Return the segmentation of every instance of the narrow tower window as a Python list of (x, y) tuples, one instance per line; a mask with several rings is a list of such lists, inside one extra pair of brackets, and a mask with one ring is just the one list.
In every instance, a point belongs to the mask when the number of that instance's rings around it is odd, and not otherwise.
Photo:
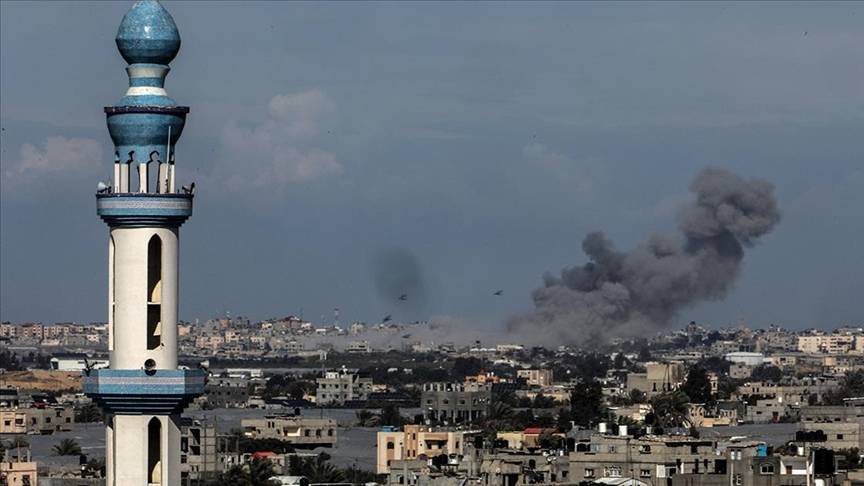
[(162, 241), (158, 235), (153, 235), (148, 244), (148, 278), (147, 297), (148, 301), (147, 310), (147, 349), (152, 350), (158, 348), (161, 343), (161, 317), (162, 283)]
[(115, 308), (115, 242), (112, 234), (109, 239), (109, 302), (110, 306), (109, 310), (108, 327), (108, 348), (110, 352), (114, 349), (114, 330)]
[(162, 485), (161, 455), (162, 433), (162, 426), (161, 421), (155, 417), (150, 420), (148, 427), (148, 485)]

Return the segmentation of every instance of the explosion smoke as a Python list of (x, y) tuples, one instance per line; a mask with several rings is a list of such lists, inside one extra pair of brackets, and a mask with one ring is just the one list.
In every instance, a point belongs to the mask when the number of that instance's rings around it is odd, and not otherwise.
[(597, 343), (617, 336), (626, 337), (655, 330), (666, 324), (682, 309), (702, 301), (722, 299), (731, 288), (739, 273), (745, 247), (751, 246), (754, 240), (767, 233), (780, 221), (780, 214), (773, 195), (773, 185), (762, 179), (745, 179), (724, 169), (706, 168), (697, 175), (688, 188), (696, 198), (680, 210), (678, 222), (681, 235), (654, 235), (630, 252), (620, 252), (602, 232), (588, 233), (581, 246), (590, 261), (582, 266), (562, 269), (560, 276), (544, 274), (544, 286), (531, 292), (535, 307), (531, 313), (511, 319), (507, 326), (512, 330), (524, 330), (536, 335), (542, 330), (547, 340), (558, 342)]
[[(377, 250), (370, 260), (371, 276), (380, 299), (385, 303), (393, 305), (393, 310), (402, 309), (416, 313), (424, 310), (428, 303), (427, 287), (422, 266), (418, 258), (411, 251), (401, 248), (390, 248)], [(406, 297), (405, 301), (399, 299), (404, 293)]]

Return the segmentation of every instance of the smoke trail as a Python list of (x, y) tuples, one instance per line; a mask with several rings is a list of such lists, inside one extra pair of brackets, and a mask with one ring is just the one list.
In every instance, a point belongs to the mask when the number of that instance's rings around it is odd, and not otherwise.
[(678, 224), (681, 235), (653, 235), (630, 252), (619, 251), (602, 232), (591, 233), (583, 240), (582, 248), (590, 261), (582, 266), (563, 269), (559, 276), (544, 274), (544, 286), (532, 292), (535, 309), (530, 313), (512, 318), (507, 324), (511, 330), (532, 332), (535, 336), (542, 330), (547, 341), (591, 343), (602, 342), (614, 336), (630, 336), (655, 330), (666, 324), (682, 309), (703, 301), (724, 298), (737, 278), (745, 248), (772, 229), (781, 219), (773, 194), (773, 185), (761, 179), (745, 179), (724, 169), (706, 168), (697, 175), (689, 188), (696, 198), (680, 210)]

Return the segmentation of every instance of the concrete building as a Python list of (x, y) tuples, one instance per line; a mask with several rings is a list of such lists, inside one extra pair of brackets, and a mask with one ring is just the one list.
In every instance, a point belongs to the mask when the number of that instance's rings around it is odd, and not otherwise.
[(864, 344), (864, 336), (860, 335), (846, 334), (831, 334), (827, 335), (820, 335), (798, 336), (798, 350), (805, 353), (845, 354), (853, 352), (862, 353)]
[(14, 449), (4, 450), (2, 461), (0, 464), (0, 485), (5, 486), (38, 486), (38, 476), (37, 463), (31, 460), (29, 449), (20, 449), (21, 455), (12, 454), (17, 450)]
[(826, 441), (820, 445), (835, 450), (856, 448), (860, 450), (864, 448), (864, 405), (842, 405), (840, 406), (805, 406), (800, 409), (800, 426), (802, 431), (822, 431), (826, 437)]
[(348, 401), (365, 401), (372, 390), (372, 379), (367, 377), (360, 377), (356, 372), (344, 368), (334, 371), (326, 371), (323, 377), (317, 379), (316, 403), (320, 405), (341, 405)]
[(716, 444), (710, 440), (703, 440), (686, 437), (654, 436), (638, 438), (626, 435), (593, 434), (589, 440), (584, 440), (576, 443), (574, 452), (570, 452), (569, 471), (570, 480), (574, 482), (589, 481), (601, 481), (607, 478), (634, 478), (650, 486), (666, 486), (669, 479), (677, 474), (692, 473), (697, 474), (720, 470), (725, 464), (725, 460), (717, 457), (715, 453)]
[(55, 354), (50, 361), (51, 370), (66, 371), (82, 371), (89, 366), (92, 369), (108, 368), (110, 361), (103, 359), (90, 358), (83, 354)]
[(684, 381), (686, 377), (685, 367), (683, 363), (673, 362), (664, 363), (656, 362), (650, 362), (645, 364), (646, 371), (643, 373), (628, 373), (627, 378), (627, 392), (634, 390), (639, 390), (645, 393), (650, 397), (664, 392), (676, 390)]
[(217, 432), (215, 423), (206, 421), (188, 419), (184, 418), (181, 427), (181, 460), (181, 484), (188, 485), (206, 484), (208, 480), (212, 480), (232, 466), (240, 463), (239, 443), (237, 437), (229, 434), (221, 434)]
[(469, 423), (475, 422), (487, 414), (491, 403), (492, 384), (468, 383), (463, 384), (445, 383), (425, 383), (421, 396), (421, 406), (423, 410), (424, 419), (430, 422), (450, 424)]
[[(757, 443), (720, 445), (718, 449), (719, 457), (715, 463), (716, 467), (712, 470), (697, 472), (687, 472), (676, 474), (670, 478), (669, 485), (674, 486), (736, 486), (740, 485), (755, 486), (802, 486), (809, 484), (804, 463), (804, 458), (792, 456), (768, 456), (764, 445)], [(830, 484), (821, 479), (814, 484)]]
[(277, 439), (291, 443), (295, 448), (334, 447), (337, 441), (337, 424), (334, 419), (327, 418), (315, 419), (296, 416), (285, 416), (273, 415), (258, 419), (241, 419), (241, 426), (245, 435), (252, 438)]
[(481, 430), (461, 430), (452, 428), (434, 427), (419, 425), (406, 425), (401, 432), (387, 427), (377, 433), (377, 452), (376, 469), (378, 474), (390, 474), (392, 461), (411, 460), (416, 460), (423, 457), (430, 459), (439, 455), (464, 454), (466, 443), (474, 440), (473, 438), (481, 434)]
[(74, 413), (72, 408), (59, 407), (31, 408), (12, 408), (0, 409), (0, 434), (28, 434), (49, 435), (57, 432), (70, 431), (74, 422)]
[(249, 380), (242, 378), (223, 378), (211, 378), (205, 386), (206, 401), (208, 406), (214, 408), (246, 408), (249, 397), (248, 386)]
[(739, 351), (735, 352), (731, 352), (724, 355), (724, 359), (732, 363), (753, 367), (759, 366), (765, 361), (765, 357), (762, 353)]
[(526, 369), (522, 370), (517, 370), (517, 378), (524, 378), (529, 386), (548, 387), (553, 385), (553, 375), (552, 370), (546, 369)]
[(180, 484), (180, 414), (192, 399), (204, 391), (204, 371), (178, 369), (177, 340), (179, 228), (192, 214), (194, 186), (182, 188), (176, 184), (174, 149), (185, 124), (188, 107), (177, 106), (164, 89), (164, 80), (180, 47), (180, 36), (172, 16), (155, 0), (140, 0), (134, 4), (121, 21), (115, 41), (122, 57), (128, 64), (129, 88), (116, 106), (105, 107), (108, 129), (115, 147), (112, 184), (97, 185), (97, 213), (109, 227), (108, 250), (108, 347), (110, 368), (84, 372), (83, 391), (101, 406), (106, 414), (106, 486), (166, 486)]

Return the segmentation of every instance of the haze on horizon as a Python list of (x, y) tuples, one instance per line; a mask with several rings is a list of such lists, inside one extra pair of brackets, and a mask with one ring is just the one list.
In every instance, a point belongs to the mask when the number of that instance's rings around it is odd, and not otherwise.
[[(864, 58), (864, 3), (710, 3), (430, 4), (167, 2), (184, 42), (165, 84), (170, 96), (192, 109), (175, 155), (180, 182), (197, 182), (195, 215), (182, 229), (180, 317), (188, 321), (229, 313), (258, 319), (300, 313), (315, 321), (339, 308), (343, 321), (417, 320), (439, 315), (472, 329), (490, 328), (531, 307), (531, 290), (542, 284), (542, 273), (585, 263), (580, 242), (590, 231), (604, 231), (623, 251), (635, 247), (647, 234), (676, 228), (675, 209), (688, 199), (687, 184), (706, 165), (773, 182), (783, 221), (746, 254), (738, 281), (725, 300), (693, 306), (677, 318), (719, 326), (742, 321), (754, 326), (827, 327), (864, 323), (860, 294), (864, 284), (864, 142)], [(0, 11), (0, 320), (97, 322), (105, 319), (107, 231), (93, 210), (96, 182), (109, 179), (112, 155), (102, 107), (118, 101), (128, 82), (114, 40), (117, 24), (131, 2), (1, 2)], [(417, 266), (411, 285), (423, 292), (403, 302), (379, 291), (373, 262), (383, 251), (404, 255)]]

